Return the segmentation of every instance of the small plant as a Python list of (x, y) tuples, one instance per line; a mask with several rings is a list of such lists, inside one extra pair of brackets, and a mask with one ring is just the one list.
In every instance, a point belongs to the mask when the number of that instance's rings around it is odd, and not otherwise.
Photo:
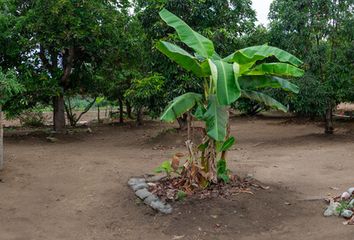
[(187, 197), (187, 193), (181, 190), (179, 190), (176, 195), (176, 197), (178, 201), (182, 201)]
[(160, 166), (158, 166), (155, 170), (156, 173), (162, 173), (162, 172), (166, 173), (166, 177), (170, 177), (172, 173), (174, 173), (178, 175), (180, 174), (180, 171), (181, 167), (179, 166), (180, 162), (180, 158), (184, 156), (184, 155), (180, 153), (176, 153), (173, 157), (171, 161), (167, 160), (163, 162)]
[(169, 177), (173, 171), (173, 169), (171, 165), (171, 162), (167, 160), (165, 161), (159, 166), (155, 169), (156, 174), (157, 173), (161, 173), (164, 172)]
[(340, 201), (339, 204), (340, 204), (336, 209), (337, 213), (341, 214), (343, 211), (348, 209), (349, 207), (350, 209), (349, 202), (345, 201)]

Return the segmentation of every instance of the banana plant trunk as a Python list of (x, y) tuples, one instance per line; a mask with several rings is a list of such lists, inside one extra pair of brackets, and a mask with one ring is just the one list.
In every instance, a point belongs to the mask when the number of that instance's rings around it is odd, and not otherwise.
[(210, 138), (208, 146), (206, 150), (206, 159), (205, 163), (207, 164), (205, 169), (207, 173), (208, 177), (208, 180), (213, 183), (217, 183), (217, 179), (216, 162), (217, 161), (216, 158), (217, 157), (215, 140), (214, 140)]
[[(228, 120), (227, 127), (227, 131), (226, 138), (227, 140), (230, 136), (230, 123)], [(221, 159), (225, 160), (226, 162), (227, 152), (228, 151), (223, 151), (221, 154)]]

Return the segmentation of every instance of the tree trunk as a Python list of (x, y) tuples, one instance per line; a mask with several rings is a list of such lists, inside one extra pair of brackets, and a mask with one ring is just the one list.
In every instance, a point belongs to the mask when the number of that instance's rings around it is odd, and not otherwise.
[(136, 121), (137, 125), (140, 125), (138, 126), (142, 125), (142, 119), (143, 121), (142, 116), (142, 108), (138, 108), (140, 109), (137, 109), (137, 116)]
[(64, 133), (65, 131), (65, 109), (64, 98), (63, 94), (61, 94), (58, 96), (53, 97), (53, 119), (54, 131), (58, 133)]
[(122, 99), (117, 100), (119, 101), (119, 121), (120, 123), (124, 123), (124, 119), (123, 117), (124, 111), (123, 106), (124, 108)]
[(333, 121), (333, 106), (330, 102), (329, 104), (326, 111), (325, 122), (325, 134), (333, 134), (334, 130)]
[(127, 111), (127, 115), (129, 119), (133, 119), (132, 112), (132, 108), (130, 104), (128, 103), (130, 102), (126, 102)]
[(0, 104), (0, 170), (2, 170), (4, 165), (4, 157), (3, 140), (3, 120), (2, 107)]
[(177, 118), (177, 121), (179, 125), (179, 129), (183, 131), (187, 130), (188, 128), (188, 118), (187, 114), (183, 114), (182, 117)]
[(97, 118), (99, 124), (101, 122), (100, 113), (100, 106), (97, 106)]

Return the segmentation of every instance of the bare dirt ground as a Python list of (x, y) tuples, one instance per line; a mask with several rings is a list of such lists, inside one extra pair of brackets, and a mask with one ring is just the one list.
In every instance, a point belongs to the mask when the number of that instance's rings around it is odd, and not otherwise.
[(270, 186), (270, 190), (258, 190), (255, 195), (241, 194), (228, 199), (212, 199), (206, 200), (190, 199), (176, 205), (174, 213), (166, 216), (158, 214), (139, 202), (126, 184), (129, 177), (149, 173), (160, 163), (170, 157), (177, 151), (183, 151), (183, 136), (173, 131), (165, 131), (172, 126), (150, 121), (141, 127), (127, 125), (92, 127), (93, 133), (80, 133), (58, 137), (59, 141), (55, 143), (47, 143), (45, 133), (25, 136), (13, 136), (5, 138), (6, 150), (6, 168), (0, 174), (0, 240), (163, 240), (167, 239), (240, 240), (308, 240), (354, 240), (354, 226), (344, 226), (340, 217), (324, 218), (322, 214), (325, 204), (320, 198), (325, 197), (330, 193), (334, 195), (354, 185), (354, 123), (340, 123), (334, 136), (324, 137), (322, 128), (317, 124), (279, 119), (259, 119), (233, 118), (232, 123), (232, 134), (237, 138), (237, 144), (229, 156), (229, 166), (234, 172), (244, 175), (250, 172), (257, 179)]

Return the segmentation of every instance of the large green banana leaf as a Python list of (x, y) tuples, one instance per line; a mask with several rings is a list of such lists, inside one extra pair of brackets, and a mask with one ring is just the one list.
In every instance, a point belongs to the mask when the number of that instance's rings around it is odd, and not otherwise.
[(196, 104), (202, 100), (202, 95), (197, 93), (195, 93), (189, 92), (191, 93), (186, 93), (172, 100), (168, 106), (166, 108), (160, 119), (167, 122), (172, 122), (174, 121), (183, 114), (193, 108)]
[(246, 48), (239, 50), (234, 53), (223, 59), (224, 61), (233, 62), (237, 62), (242, 65), (245, 64), (251, 63), (255, 63), (257, 61), (273, 56), (282, 62), (287, 62), (291, 64), (296, 66), (300, 66), (303, 62), (299, 59), (293, 55), (285, 51), (278, 48), (266, 45), (262, 45), (258, 46), (254, 46)]
[(206, 129), (208, 136), (212, 138), (217, 141), (224, 141), (226, 136), (226, 132), (228, 119), (228, 112), (226, 107), (219, 104), (217, 99), (215, 95), (210, 95), (209, 98), (207, 110), (204, 115), (204, 118), (206, 122)]
[(199, 77), (204, 77), (209, 75), (210, 71), (205, 73), (203, 68), (200, 64), (196, 58), (183, 49), (176, 45), (168, 42), (163, 41), (159, 41), (156, 45), (156, 48), (172, 60), (174, 61), (182, 67), (187, 70), (192, 72)]
[(181, 41), (183, 42), (191, 48), (197, 53), (205, 58), (208, 58), (213, 56), (215, 52), (213, 42), (200, 34), (196, 32), (191, 28), (182, 20), (176, 16), (172, 13), (165, 9), (162, 9), (159, 14), (160, 16), (167, 24), (175, 29), (179, 36)]
[(266, 63), (260, 64), (255, 67), (245, 74), (248, 75), (273, 75), (291, 77), (299, 77), (303, 76), (304, 72), (305, 71), (301, 69), (292, 65), (286, 63), (282, 63), (278, 62), (279, 63)]
[(288, 109), (281, 103), (276, 100), (273, 98), (265, 94), (260, 92), (252, 91), (242, 90), (242, 97), (246, 98), (262, 103), (267, 106), (280, 110), (284, 112), (287, 112)]
[[(238, 99), (241, 95), (241, 91), (240, 87), (238, 83), (238, 75), (239, 67), (234, 67), (233, 64), (228, 63), (221, 60), (209, 60), (209, 63), (213, 79), (216, 86), (216, 93), (218, 101), (221, 105), (229, 105)], [(237, 71), (236, 73), (233, 71)], [(234, 65), (237, 66), (239, 65)]]
[(290, 91), (294, 93), (298, 93), (300, 88), (296, 85), (285, 79), (273, 76), (247, 76), (246, 75), (239, 77), (239, 79), (238, 79), (241, 89), (246, 90), (255, 90), (263, 88), (280, 88), (286, 91)]

